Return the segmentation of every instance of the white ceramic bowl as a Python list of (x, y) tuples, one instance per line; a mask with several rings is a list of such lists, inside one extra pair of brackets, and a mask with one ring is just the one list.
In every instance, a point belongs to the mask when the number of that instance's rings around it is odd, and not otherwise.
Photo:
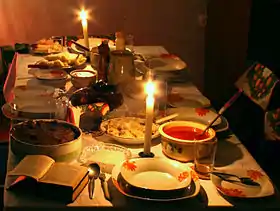
[[(64, 121), (59, 120), (43, 119), (39, 119), (35, 120), (31, 120), (19, 123), (13, 126), (11, 133), (11, 149), (16, 156), (20, 158), (29, 155), (46, 155), (51, 157), (57, 161), (69, 161), (77, 158), (81, 152), (82, 146), (82, 133), (80, 129), (74, 125)], [(22, 138), (16, 135), (15, 131), (24, 124), (28, 122), (32, 122), (36, 124), (41, 122), (51, 124), (63, 124), (68, 127), (71, 128), (75, 135), (74, 139), (70, 141), (60, 144), (48, 145), (44, 144), (34, 144), (26, 140), (22, 140)]]
[(74, 87), (78, 89), (81, 88), (87, 87), (91, 85), (92, 84), (96, 83), (97, 75), (98, 74), (94, 71), (90, 70), (75, 70), (70, 72), (71, 80), (72, 83)]
[(121, 167), (120, 171), (123, 178), (127, 183), (137, 188), (142, 189), (146, 189), (156, 191), (171, 191), (178, 190), (186, 188), (190, 184), (191, 180), (191, 175), (190, 171), (186, 168), (184, 164), (174, 161), (163, 158), (135, 158), (124, 161)]
[[(196, 128), (202, 130), (204, 130), (207, 126), (203, 124), (190, 121), (172, 121), (161, 125), (159, 128), (159, 132), (161, 136), (161, 138), (162, 150), (165, 155), (171, 158), (182, 162), (186, 162), (194, 160), (194, 147), (195, 141), (193, 140), (184, 140), (176, 138), (173, 137), (165, 133), (164, 130), (168, 128), (184, 126)], [(216, 133), (211, 127), (208, 131), (208, 138), (203, 139), (197, 141), (201, 142), (206, 141), (210, 141), (216, 138)]]

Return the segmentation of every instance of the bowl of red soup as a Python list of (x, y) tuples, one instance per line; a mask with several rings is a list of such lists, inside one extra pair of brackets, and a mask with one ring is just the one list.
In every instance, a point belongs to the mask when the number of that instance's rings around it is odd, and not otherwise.
[(195, 142), (213, 141), (217, 137), (215, 132), (212, 128), (208, 129), (202, 136), (202, 133), (207, 126), (203, 124), (195, 122), (189, 121), (172, 121), (164, 124), (159, 127), (159, 132), (161, 136), (162, 152), (168, 157), (182, 162), (186, 162), (190, 161), (194, 159), (194, 146)]

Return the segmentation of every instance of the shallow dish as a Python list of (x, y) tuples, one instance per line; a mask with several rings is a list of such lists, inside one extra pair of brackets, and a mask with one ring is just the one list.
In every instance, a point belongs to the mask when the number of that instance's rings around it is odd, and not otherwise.
[(151, 190), (156, 191), (168, 191), (171, 195), (171, 192), (178, 191), (185, 188), (189, 185), (191, 181), (191, 177), (190, 170), (186, 170), (186, 166), (176, 161), (169, 160), (164, 158), (149, 158), (145, 159), (139, 158), (135, 158), (127, 160), (122, 164), (121, 169), (121, 174), (125, 181), (129, 184), (139, 189)]
[(51, 96), (54, 94), (55, 90), (56, 89), (50, 86), (36, 85), (37, 86), (27, 85), (22, 85), (20, 86), (16, 86), (13, 91), (15, 96), (15, 98), (22, 98), (20, 99), (26, 98), (33, 99), (39, 97), (46, 97)]
[(113, 168), (112, 175), (112, 181), (117, 190), (124, 195), (131, 198), (143, 200), (154, 201), (172, 201), (181, 200), (194, 197), (197, 196), (200, 190), (200, 185), (198, 177), (196, 173), (187, 165), (186, 166), (186, 170), (190, 172), (192, 178), (191, 181), (190, 185), (183, 190), (183, 191), (176, 195), (169, 195), (171, 194), (165, 195), (156, 194), (154, 195), (146, 195), (144, 191), (144, 193), (140, 191), (135, 191), (125, 182), (120, 173), (121, 165), (118, 165)]
[(37, 79), (46, 80), (58, 80), (67, 79), (68, 74), (65, 71), (61, 70), (40, 70), (35, 72), (35, 75)]
[(38, 155), (36, 154), (46, 155), (51, 157), (57, 161), (69, 161), (77, 158), (81, 151), (82, 147), (82, 133), (80, 129), (74, 125), (69, 123), (65, 121), (58, 120), (42, 119), (36, 119), (22, 122), (14, 125), (11, 131), (11, 149), (14, 154), (19, 158), (23, 157), (27, 155)]
[[(104, 132), (106, 135), (115, 140), (121, 143), (128, 144), (143, 144), (144, 142), (145, 120), (145, 119), (134, 117), (120, 117), (118, 118), (113, 118), (102, 122), (100, 126), (100, 130)], [(158, 127), (159, 126), (153, 123), (153, 130), (152, 139), (159, 137)], [(123, 134), (127, 137), (123, 137), (118, 134)], [(140, 136), (136, 137), (138, 136), (133, 136), (132, 133)]]
[(158, 72), (176, 71), (182, 70), (186, 68), (187, 67), (186, 63), (182, 61), (179, 57), (175, 56), (160, 56), (162, 57), (152, 58), (148, 59), (149, 65), (149, 66), (153, 71)]
[(87, 165), (93, 162), (95, 162), (99, 164), (101, 168), (101, 171), (107, 173), (112, 173), (112, 169), (117, 165), (121, 164), (124, 160), (129, 159), (130, 159), (132, 155), (130, 150), (124, 147), (118, 145), (100, 142), (97, 142), (99, 143), (84, 148), (79, 158), (79, 162), (84, 163), (82, 164)]
[[(238, 183), (234, 183), (225, 181), (219, 177), (215, 175), (211, 174), (211, 180), (219, 192), (224, 195), (231, 197), (244, 198), (257, 198), (269, 196), (274, 194), (274, 190), (273, 185), (270, 180), (264, 172), (251, 168), (246, 169), (240, 168), (235, 168), (234, 171), (226, 170), (219, 170), (219, 172), (231, 174), (236, 175), (240, 177), (248, 177), (252, 179), (254, 181), (260, 184), (260, 187), (256, 186), (249, 186), (244, 184)], [(237, 178), (233, 177), (232, 178), (228, 178), (228, 179), (232, 179), (237, 180), (235, 179)]]
[[(179, 115), (173, 120), (188, 121), (193, 121), (201, 123), (206, 125), (210, 123), (216, 116), (217, 114), (213, 111), (207, 108), (191, 108), (181, 107), (179, 108), (171, 108), (167, 110), (167, 115), (172, 115), (170, 114), (178, 113)], [(217, 125), (221, 124), (222, 121), (220, 117), (213, 123), (213, 126), (217, 126)]]
[(211, 104), (211, 102), (205, 97), (200, 94), (188, 94), (172, 93), (168, 95), (168, 104), (172, 107), (176, 108), (183, 107), (189, 107), (194, 108), (209, 107)]

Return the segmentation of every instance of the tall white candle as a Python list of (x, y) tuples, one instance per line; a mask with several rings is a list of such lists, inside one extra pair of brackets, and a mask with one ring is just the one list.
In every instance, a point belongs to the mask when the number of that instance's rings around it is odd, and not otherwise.
[(83, 9), (80, 13), (80, 17), (82, 25), (83, 31), (84, 41), (85, 47), (89, 48), (88, 30), (87, 14), (87, 12)]
[(146, 100), (146, 119), (145, 132), (144, 151), (145, 154), (149, 154), (151, 151), (152, 130), (154, 111), (154, 89), (154, 85), (152, 82), (148, 82), (146, 86), (147, 97)]

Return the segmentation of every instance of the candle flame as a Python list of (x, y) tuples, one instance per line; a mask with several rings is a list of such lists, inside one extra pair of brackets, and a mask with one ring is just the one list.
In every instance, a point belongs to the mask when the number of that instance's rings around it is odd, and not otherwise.
[(85, 10), (83, 9), (81, 10), (79, 15), (81, 20), (84, 21), (86, 21), (88, 18), (88, 12)]
[(155, 85), (152, 81), (148, 81), (146, 84), (145, 89), (146, 94), (152, 96), (154, 95), (155, 91)]

